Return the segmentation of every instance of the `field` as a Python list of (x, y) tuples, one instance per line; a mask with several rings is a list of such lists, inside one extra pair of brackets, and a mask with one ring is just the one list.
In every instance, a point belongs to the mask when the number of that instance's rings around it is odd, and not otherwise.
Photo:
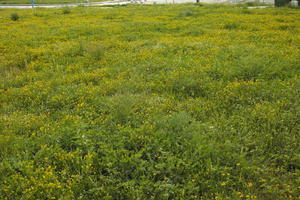
[(73, 199), (96, 200), (172, 200), (176, 199), (189, 200), (197, 199), (208, 200), (277, 200), (300, 199), (300, 9), (283, 8), (249, 9), (242, 6), (188, 4), (184, 5), (123, 6), (106, 9), (98, 7), (92, 8), (72, 8), (67, 11), (60, 9), (16, 10), (0, 9), (0, 200), (7, 200), (69, 200)]
[[(36, 5), (47, 4), (57, 4), (74, 3), (79, 3), (96, 2), (101, 2), (105, 0), (88, 0), (90, 1), (84, 0), (34, 0)], [(31, 4), (32, 2), (32, 0), (0, 0), (0, 5), (3, 4), (3, 5), (8, 4)], [(110, 0), (112, 1), (114, 0)]]

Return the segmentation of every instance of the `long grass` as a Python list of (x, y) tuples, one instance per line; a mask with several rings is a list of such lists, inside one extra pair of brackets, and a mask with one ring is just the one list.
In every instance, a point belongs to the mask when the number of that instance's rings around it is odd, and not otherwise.
[[(79, 3), (96, 2), (101, 2), (105, 0), (88, 0), (90, 1), (84, 0), (34, 0), (35, 5), (48, 4), (70, 4)], [(0, 0), (0, 5), (17, 4), (32, 4), (32, 0)]]

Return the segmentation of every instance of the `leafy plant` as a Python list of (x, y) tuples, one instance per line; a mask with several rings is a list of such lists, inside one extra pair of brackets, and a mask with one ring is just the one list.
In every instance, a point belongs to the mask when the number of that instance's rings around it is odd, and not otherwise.
[(65, 14), (70, 14), (71, 13), (71, 9), (69, 7), (65, 7), (62, 9), (62, 13)]
[(16, 21), (21, 17), (17, 14), (19, 13), (11, 13), (10, 19), (14, 21)]

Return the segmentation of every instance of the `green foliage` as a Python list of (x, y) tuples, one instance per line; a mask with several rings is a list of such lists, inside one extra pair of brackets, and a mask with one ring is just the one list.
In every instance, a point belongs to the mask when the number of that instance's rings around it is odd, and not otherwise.
[(18, 14), (19, 13), (11, 13), (10, 18), (11, 20), (16, 21), (20, 18)]
[(70, 14), (71, 13), (71, 9), (69, 7), (65, 7), (62, 9), (62, 13), (65, 14)]
[(182, 11), (179, 15), (179, 17), (187, 17), (195, 15), (194, 14), (192, 10), (186, 10)]
[(253, 14), (253, 12), (249, 9), (246, 7), (242, 10), (243, 15), (244, 14)]
[(0, 199), (7, 200), (92, 199), (129, 200), (147, 199), (158, 200), (180, 199), (195, 200), (256, 200), (297, 200), (299, 196), (300, 154), (299, 146), (300, 66), (299, 10), (285, 8), (249, 9), (226, 5), (204, 5), (185, 4), (181, 5), (135, 5), (121, 6), (108, 9), (75, 7), (70, 16), (62, 15), (62, 9), (39, 9), (37, 15), (30, 10), (19, 10), (22, 24), (7, 19), (12, 10), (0, 10), (0, 23)]
[[(77, 1), (71, 0), (35, 0), (35, 4), (57, 4), (74, 3), (86, 3), (86, 1), (82, 0), (75, 0)], [(0, 0), (0, 5), (3, 4), (31, 4), (31, 0)], [(89, 2), (100, 2), (105, 0), (89, 0)]]
[[(94, 58), (94, 59), (99, 60), (104, 56), (105, 50), (104, 46), (100, 44), (94, 44), (93, 43), (86, 45), (86, 47), (85, 48), (87, 53)], [(83, 46), (80, 46), (80, 50), (82, 47)]]
[(242, 8), (255, 7), (263, 6), (268, 7), (272, 5), (265, 3), (264, 3), (257, 1), (253, 1), (251, 2), (239, 3), (235, 5), (238, 7), (244, 7)]
[(240, 24), (236, 22), (232, 22), (225, 24), (223, 28), (229, 30), (234, 30), (240, 28)]

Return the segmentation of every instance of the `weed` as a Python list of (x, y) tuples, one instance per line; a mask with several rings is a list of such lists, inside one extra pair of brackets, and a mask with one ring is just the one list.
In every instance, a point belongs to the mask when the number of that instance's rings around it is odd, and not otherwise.
[(194, 14), (194, 11), (187, 9), (188, 10), (184, 10), (181, 12), (180, 13), (178, 16), (179, 17), (189, 17), (194, 16), (195, 12)]
[(231, 30), (239, 29), (240, 28), (240, 24), (237, 22), (229, 22), (231, 23), (226, 23), (223, 27), (224, 29)]
[(206, 33), (205, 32), (203, 29), (199, 28), (191, 30), (187, 30), (183, 35), (191, 36), (195, 37), (200, 36)]
[(65, 14), (70, 14), (71, 13), (71, 9), (69, 7), (65, 7), (62, 9), (62, 13)]
[(44, 17), (44, 15), (37, 12), (34, 12), (34, 16), (39, 17)]
[(11, 13), (10, 19), (14, 21), (15, 21), (19, 20), (20, 16), (19, 17), (18, 13)]
[(244, 8), (241, 12), (241, 13), (246, 14), (253, 14), (253, 13), (250, 9), (246, 8)]
[[(103, 45), (99, 44), (92, 43), (85, 46), (85, 48), (86, 52), (94, 58), (94, 59), (99, 60), (104, 56), (105, 51), (105, 47)], [(80, 45), (80, 48), (82, 48), (82, 42)]]
[(291, 30), (289, 31), (294, 30), (295, 30), (296, 27), (294, 26), (286, 25), (282, 25), (277, 28), (280, 30)]

